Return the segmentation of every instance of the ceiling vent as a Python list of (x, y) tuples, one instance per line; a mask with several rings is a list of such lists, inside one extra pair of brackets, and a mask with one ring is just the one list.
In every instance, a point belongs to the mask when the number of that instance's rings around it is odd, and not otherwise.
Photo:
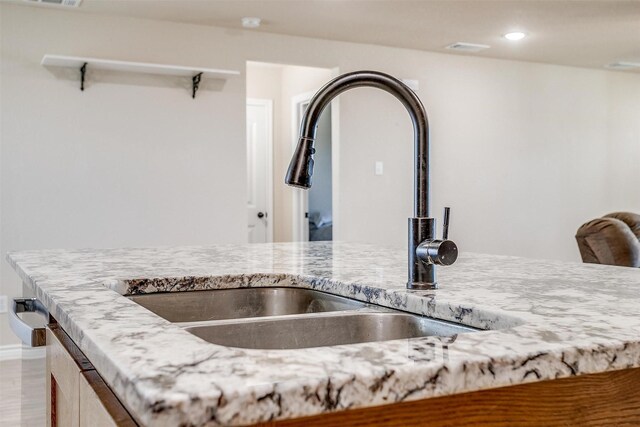
[(59, 6), (68, 7), (78, 7), (82, 0), (22, 0), (28, 3), (43, 5)]
[(634, 62), (613, 62), (615, 63), (607, 64), (605, 67), (609, 69), (616, 70), (620, 70), (622, 71), (627, 70), (640, 69), (640, 63)]
[(463, 42), (457, 42), (446, 47), (446, 49), (466, 53), (474, 53), (482, 51), (490, 48), (489, 45), (469, 43)]

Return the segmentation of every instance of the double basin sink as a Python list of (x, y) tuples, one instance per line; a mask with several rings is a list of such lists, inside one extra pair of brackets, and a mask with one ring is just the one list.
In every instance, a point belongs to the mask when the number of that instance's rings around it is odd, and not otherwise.
[(450, 336), (479, 330), (467, 326), (390, 309), (310, 289), (277, 288), (246, 288), (215, 290), (159, 293), (130, 296), (128, 298), (161, 317), (182, 327), (187, 331), (211, 343), (232, 347), (256, 349), (294, 349), (412, 338), (428, 336)]

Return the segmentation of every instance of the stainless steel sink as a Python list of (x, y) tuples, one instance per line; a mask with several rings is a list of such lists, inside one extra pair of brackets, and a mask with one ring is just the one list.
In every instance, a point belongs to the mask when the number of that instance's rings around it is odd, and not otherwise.
[(186, 327), (186, 330), (211, 343), (232, 347), (259, 349), (291, 349), (349, 344), (430, 336), (447, 336), (476, 331), (477, 329), (439, 320), (399, 312), (387, 311), (376, 312), (370, 311), (339, 313), (323, 315), (290, 316), (283, 318), (253, 319), (249, 321), (214, 322), (214, 324)]
[(317, 347), (432, 336), (449, 336), (479, 330), (470, 327), (436, 319), (415, 315), (313, 290), (297, 288), (238, 288), (234, 289), (156, 293), (132, 296), (128, 298), (160, 316), (179, 325), (189, 332), (209, 342), (224, 346), (255, 349), (291, 349)]
[(158, 315), (172, 322), (192, 322), (227, 319), (253, 318), (258, 317), (351, 310), (367, 307), (365, 303), (313, 290), (297, 288), (241, 288), (235, 289), (157, 293), (153, 293), (127, 297)]

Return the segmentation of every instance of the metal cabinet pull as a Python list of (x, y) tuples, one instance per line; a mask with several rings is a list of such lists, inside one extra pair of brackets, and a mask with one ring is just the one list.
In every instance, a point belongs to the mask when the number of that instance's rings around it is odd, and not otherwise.
[(33, 347), (44, 346), (46, 343), (46, 335), (45, 328), (33, 328), (22, 320), (17, 313), (30, 312), (36, 312), (44, 316), (48, 319), (49, 314), (46, 308), (40, 301), (35, 298), (13, 298), (12, 309), (9, 314), (9, 322), (12, 330), (22, 341), (26, 345)]

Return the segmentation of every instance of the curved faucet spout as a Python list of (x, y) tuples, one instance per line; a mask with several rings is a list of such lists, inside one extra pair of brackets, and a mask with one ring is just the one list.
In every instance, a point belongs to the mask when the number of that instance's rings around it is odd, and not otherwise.
[(359, 87), (374, 87), (385, 91), (395, 96), (406, 108), (411, 118), (414, 131), (414, 188), (415, 192), (414, 203), (414, 217), (425, 218), (429, 216), (429, 131), (427, 115), (424, 106), (415, 93), (399, 80), (387, 74), (373, 71), (359, 71), (342, 75), (329, 82), (315, 94), (303, 116), (301, 123), (299, 141), (288, 170), (285, 182), (290, 185), (302, 188), (310, 188), (313, 169), (313, 155), (315, 151), (313, 145), (316, 135), (318, 121), (325, 107), (336, 97), (347, 90)]
[[(424, 106), (415, 93), (399, 80), (389, 75), (373, 71), (357, 71), (339, 76), (328, 83), (315, 94), (302, 118), (299, 140), (288, 170), (285, 182), (290, 185), (307, 189), (311, 187), (311, 178), (313, 171), (313, 155), (315, 151), (313, 146), (316, 135), (318, 121), (325, 107), (338, 95), (350, 89), (358, 87), (373, 87), (381, 89), (393, 95), (405, 106), (412, 120), (414, 131), (414, 192), (414, 218), (408, 218), (408, 274), (407, 289), (437, 289), (435, 265), (451, 265), (457, 259), (457, 246), (445, 237), (441, 241), (435, 238), (435, 219), (429, 217), (429, 131), (427, 115)], [(447, 207), (445, 217), (445, 230), (448, 230), (448, 222), (449, 212)]]

